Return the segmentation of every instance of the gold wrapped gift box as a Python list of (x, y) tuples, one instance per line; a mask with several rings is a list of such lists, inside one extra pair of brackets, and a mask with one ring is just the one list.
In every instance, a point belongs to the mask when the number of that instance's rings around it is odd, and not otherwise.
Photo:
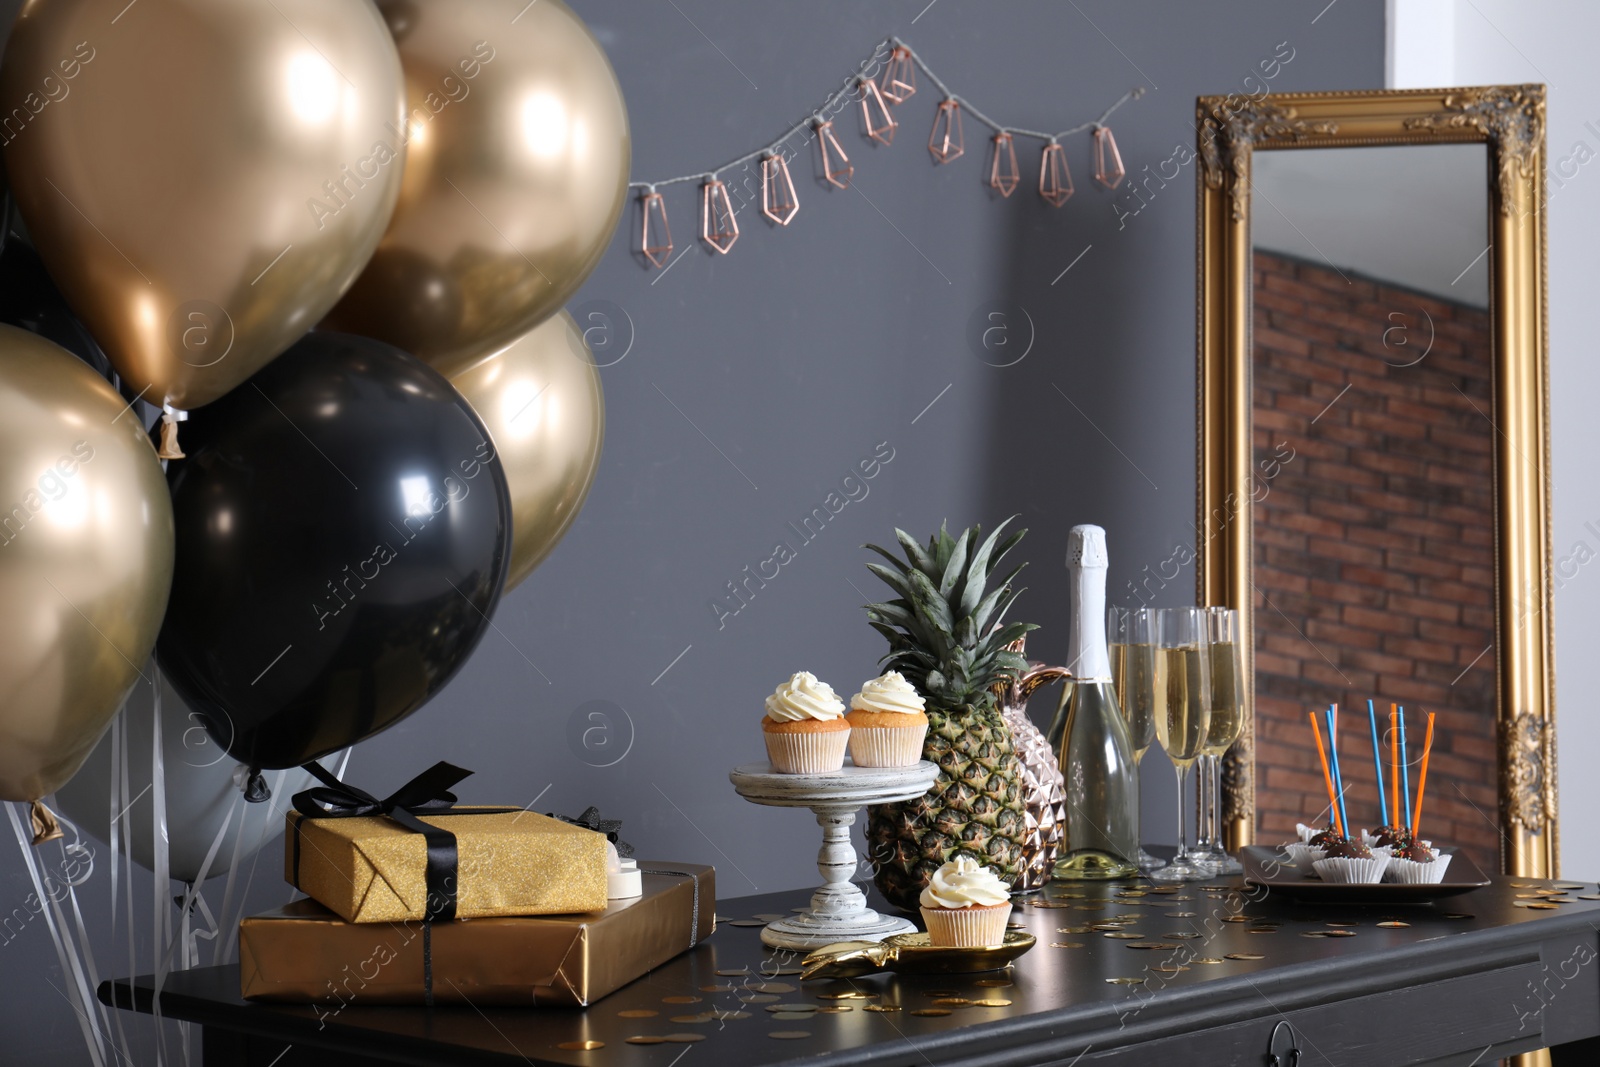
[(586, 1006), (688, 949), (713, 933), (715, 905), (714, 867), (642, 861), (644, 895), (614, 902), (598, 913), (515, 918), (484, 918), (431, 924), (426, 935), (421, 921), (377, 924), (347, 923), (313, 901), (301, 900), (242, 921), (240, 931), (240, 973), (243, 998), (326, 1005), (329, 1013), (351, 1004), (414, 1004), (427, 1002), (426, 976), (431, 973), (432, 1001), (440, 1003)]
[[(591, 912), (607, 908), (606, 836), (544, 815), (518, 810), (474, 814), (472, 808), (457, 807), (452, 814), (422, 816), (422, 822), (449, 830), (456, 837), (456, 919)], [(427, 840), (386, 817), (309, 818), (290, 810), (285, 844), (286, 880), (342, 918), (353, 923), (420, 921), (427, 913)]]

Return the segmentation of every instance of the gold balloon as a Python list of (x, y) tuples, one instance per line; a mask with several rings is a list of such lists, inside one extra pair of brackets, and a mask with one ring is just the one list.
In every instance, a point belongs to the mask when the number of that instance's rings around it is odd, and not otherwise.
[(324, 327), (376, 338), (406, 349), (451, 377), (504, 347), (561, 308), (597, 264), (609, 241), (624, 201), (631, 149), (625, 105), (611, 66), (586, 26), (559, 0), (543, 0), (527, 6), (504, 0), (378, 0), (399, 47), (410, 111), (404, 188), (387, 233), (361, 278), (324, 322)]
[(125, 9), (93, 0), (27, 2), (12, 29), (0, 74), (0, 135), (16, 201), (49, 272), (126, 382), (150, 401), (187, 409), (215, 400), (280, 353), (327, 312), (366, 264), (392, 213), (403, 175), (403, 82), (391, 36), (368, 0), (144, 0)]
[(0, 598), (7, 616), (0, 648), (0, 800), (35, 800), (68, 781), (89, 754), (147, 662), (161, 625), (173, 572), (174, 522), (162, 468), (138, 418), (104, 380), (60, 347), (20, 329), (0, 325)]
[(529, 575), (561, 539), (582, 507), (598, 466), (604, 431), (604, 407), (600, 379), (583, 336), (572, 316), (563, 310), (479, 365), (453, 376), (452, 382), (477, 413), (489, 431), (510, 489), (513, 522), (512, 553), (504, 588), (509, 590)]

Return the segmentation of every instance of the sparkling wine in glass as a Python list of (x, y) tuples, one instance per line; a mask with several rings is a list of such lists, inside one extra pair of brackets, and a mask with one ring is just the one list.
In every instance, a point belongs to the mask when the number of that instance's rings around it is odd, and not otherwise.
[[(1107, 611), (1107, 629), (1112, 672), (1120, 709), (1127, 724), (1135, 761), (1139, 764), (1156, 737), (1154, 713), (1154, 672), (1159, 669), (1160, 661), (1155, 643), (1154, 612), (1150, 608), (1113, 606)], [(1165, 861), (1150, 854), (1141, 847), (1136, 861), (1143, 870), (1153, 870), (1165, 866)]]
[(1193, 859), (1188, 850), (1185, 790), (1189, 770), (1201, 754), (1209, 737), (1212, 697), (1209, 634), (1203, 609), (1189, 607), (1161, 609), (1156, 613), (1157, 650), (1160, 667), (1152, 691), (1157, 702), (1153, 708), (1157, 738), (1175, 766), (1178, 788), (1179, 836), (1178, 851), (1172, 863), (1150, 876), (1156, 881), (1182, 881), (1208, 878), (1211, 873)]
[(1200, 787), (1203, 792), (1199, 807), (1202, 823), (1196, 860), (1220, 874), (1233, 874), (1242, 870), (1237, 861), (1228, 856), (1222, 846), (1220, 762), (1227, 749), (1240, 737), (1246, 712), (1245, 699), (1246, 690), (1238, 611), (1223, 607), (1210, 607), (1205, 610), (1209, 632), (1212, 681), (1212, 711), (1208, 739), (1202, 751)]

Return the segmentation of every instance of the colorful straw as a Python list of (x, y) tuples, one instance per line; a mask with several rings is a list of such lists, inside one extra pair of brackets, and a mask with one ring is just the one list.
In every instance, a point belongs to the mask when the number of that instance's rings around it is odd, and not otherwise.
[(1390, 826), (1398, 828), (1401, 824), (1399, 814), (1399, 784), (1400, 780), (1397, 717), (1395, 705), (1391, 703), (1390, 722), (1391, 750), (1391, 815)]
[(1329, 738), (1329, 746), (1333, 779), (1336, 792), (1342, 834), (1347, 838), (1349, 825), (1338, 753), (1337, 704), (1332, 704), (1327, 711)]
[(1384, 822), (1388, 807), (1382, 767), (1381, 746), (1377, 726), (1377, 721), (1373, 701), (1369, 699), (1368, 704), (1373, 756), (1375, 765), (1378, 795), (1380, 802), (1380, 823)]
[(1316, 712), (1307, 712), (1311, 722), (1329, 794), (1332, 817), (1341, 836), (1345, 835), (1338, 808), (1337, 797), (1327, 755), (1317, 722)]
[(1409, 773), (1405, 715), (1403, 706), (1398, 708), (1399, 735), (1398, 739), (1400, 754), (1400, 771), (1403, 790), (1405, 820), (1395, 825), (1403, 826), (1409, 824), (1412, 810), (1412, 802), (1409, 784)]
[(1419, 771), (1419, 779), (1415, 810), (1412, 814), (1412, 820), (1410, 827), (1413, 840), (1417, 836), (1431, 749), (1433, 734), (1435, 713), (1429, 712), (1424, 749)]

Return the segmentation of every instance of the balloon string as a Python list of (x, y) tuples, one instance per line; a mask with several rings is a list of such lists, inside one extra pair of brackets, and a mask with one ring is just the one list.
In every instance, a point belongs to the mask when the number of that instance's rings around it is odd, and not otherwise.
[[(110, 940), (114, 951), (117, 941), (119, 890), (123, 860), (121, 853), (122, 837), (119, 815), (119, 797), (126, 796), (127, 759), (124, 723), (127, 703), (126, 698), (112, 722), (110, 734), (111, 756), (108, 822), (111, 854), (109, 861), (110, 889)], [(133, 1062), (122, 1011), (112, 1011), (111, 1017), (115, 1025), (119, 1048), (124, 1059)], [(129, 976), (138, 972), (132, 967), (135, 950), (135, 942), (130, 909), (128, 928), (130, 956)], [(128, 881), (130, 892), (128, 897), (131, 906), (131, 870)]]
[[(170, 871), (164, 765), (162, 706), (162, 673), (158, 665), (151, 669), (152, 699), (151, 785), (152, 807), (152, 857), (154, 880), (152, 946), (168, 945), (168, 931), (170, 923)], [(156, 1031), (157, 1065), (168, 1062), (160, 999), (168, 971), (166, 955), (162, 954), (155, 961), (151, 1002)]]
[(64, 994), (73, 1008), (83, 1034), (90, 1059), (95, 1067), (104, 1067), (104, 1051), (99, 1030), (89, 1013), (93, 995), (85, 990), (82, 976), (69, 959), (61, 928), (57, 924), (52, 908), (53, 903), (41, 877), (32, 841), (31, 829), (25, 829), (14, 805), (4, 804), (10, 820), (32, 883), (41, 914), (44, 918), (55, 949), (63, 978), (68, 980), (68, 989)]

